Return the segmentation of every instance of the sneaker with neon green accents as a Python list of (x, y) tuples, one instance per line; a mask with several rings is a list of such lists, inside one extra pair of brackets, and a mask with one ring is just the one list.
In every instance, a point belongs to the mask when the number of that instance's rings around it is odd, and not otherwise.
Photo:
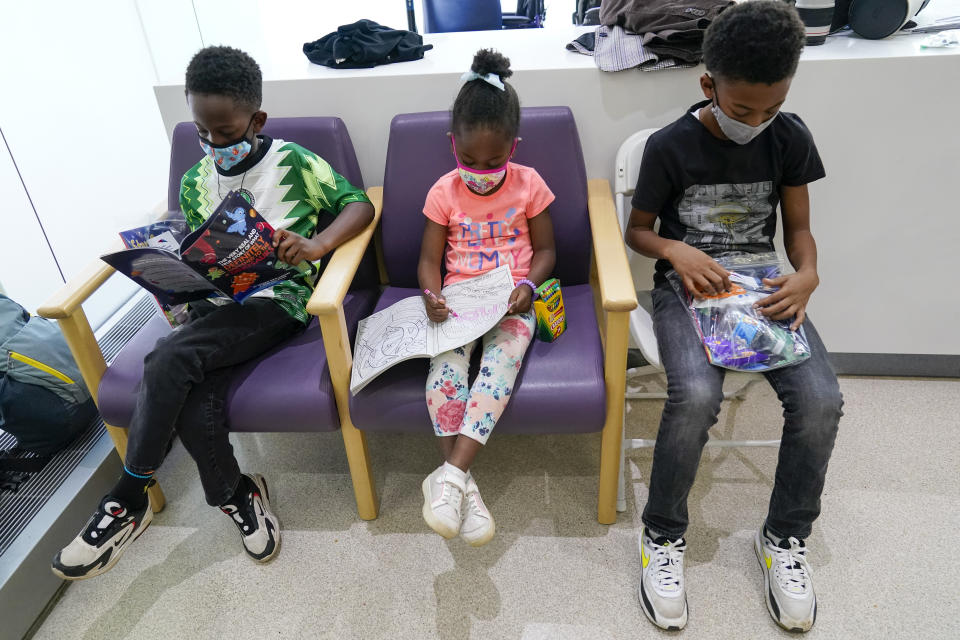
[(754, 549), (764, 577), (764, 592), (766, 605), (771, 616), (779, 626), (789, 631), (800, 632), (809, 631), (815, 622), (817, 610), (816, 598), (812, 581), (812, 570), (806, 558), (807, 548), (803, 540), (792, 537), (777, 540), (763, 527), (756, 532), (754, 543)]
[(639, 541), (642, 565), (639, 595), (641, 606), (646, 616), (657, 626), (666, 630), (680, 630), (686, 625), (688, 612), (685, 592), (683, 570), (683, 556), (685, 549), (685, 542), (682, 537), (672, 541), (665, 537), (651, 538), (647, 528), (643, 527), (640, 532)]

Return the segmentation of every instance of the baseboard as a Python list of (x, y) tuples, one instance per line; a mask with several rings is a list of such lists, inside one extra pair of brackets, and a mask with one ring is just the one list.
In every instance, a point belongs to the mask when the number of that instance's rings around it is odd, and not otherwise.
[(943, 377), (960, 378), (960, 355), (920, 354), (847, 353), (829, 353), (830, 360), (837, 374), (879, 376), (928, 377)]

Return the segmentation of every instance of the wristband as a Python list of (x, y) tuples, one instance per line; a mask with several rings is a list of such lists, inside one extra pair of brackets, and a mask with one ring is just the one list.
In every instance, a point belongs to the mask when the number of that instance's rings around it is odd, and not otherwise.
[(532, 300), (536, 300), (538, 297), (536, 290), (537, 288), (535, 284), (528, 279), (524, 278), (517, 282), (516, 286), (525, 285), (529, 286), (531, 290)]

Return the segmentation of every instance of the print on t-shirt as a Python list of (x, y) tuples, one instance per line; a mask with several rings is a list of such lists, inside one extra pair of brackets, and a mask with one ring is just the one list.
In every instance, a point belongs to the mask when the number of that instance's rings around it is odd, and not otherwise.
[(751, 183), (733, 184), (692, 185), (686, 189), (678, 207), (678, 217), (686, 229), (685, 243), (697, 247), (713, 247), (734, 250), (751, 245), (766, 244), (771, 242), (763, 230), (772, 211), (770, 199), (774, 184), (770, 180)]
[(507, 264), (513, 270), (533, 253), (529, 242), (516, 242), (523, 235), (529, 234), (526, 216), (518, 215), (517, 207), (510, 207), (502, 218), (487, 213), (488, 220), (475, 220), (467, 216), (465, 212), (460, 213), (458, 240), (449, 242), (448, 264), (453, 266), (454, 273), (473, 272), (481, 272)]

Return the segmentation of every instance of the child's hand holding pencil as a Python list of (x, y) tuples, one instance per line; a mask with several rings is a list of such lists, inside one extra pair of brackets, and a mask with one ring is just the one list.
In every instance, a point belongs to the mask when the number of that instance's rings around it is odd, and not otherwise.
[(428, 289), (424, 289), (424, 300), (427, 313), (429, 319), (434, 322), (443, 322), (447, 319), (448, 315), (457, 318), (458, 316), (453, 310), (447, 307), (445, 299), (441, 294), (439, 297)]

